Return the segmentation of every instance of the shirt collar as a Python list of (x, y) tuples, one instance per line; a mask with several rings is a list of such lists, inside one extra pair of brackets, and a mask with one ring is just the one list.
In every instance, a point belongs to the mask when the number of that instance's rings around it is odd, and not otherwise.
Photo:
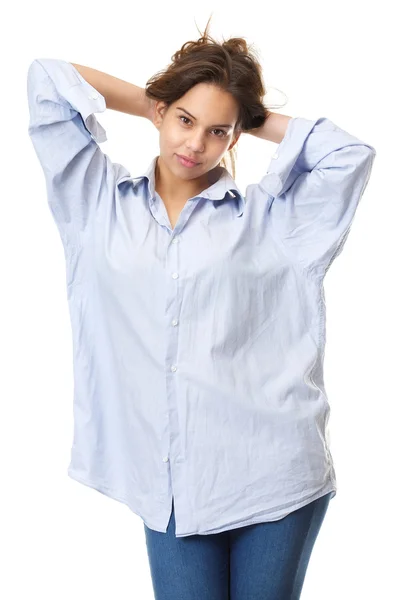
[[(198, 196), (207, 199), (218, 202), (224, 200), (227, 196), (233, 199), (238, 198), (238, 204), (237, 217), (241, 216), (243, 213), (245, 202), (245, 198), (236, 184), (235, 181), (225, 167), (219, 166), (218, 168), (221, 172), (219, 179), (213, 184), (201, 192)], [(155, 156), (145, 171), (141, 174), (135, 177), (129, 178), (137, 180), (133, 183), (134, 187), (142, 180), (146, 177), (148, 180), (148, 188), (150, 193), (150, 197), (154, 199), (155, 193), (155, 167), (158, 156)]]

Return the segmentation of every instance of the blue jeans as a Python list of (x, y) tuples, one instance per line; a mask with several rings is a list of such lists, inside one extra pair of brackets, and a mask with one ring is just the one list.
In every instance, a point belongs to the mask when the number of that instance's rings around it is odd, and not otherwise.
[(155, 600), (299, 600), (311, 553), (332, 496), (330, 492), (325, 495), (298, 509), (280, 520), (254, 524), (214, 534), (204, 535), (197, 534), (180, 538), (175, 537), (174, 505), (166, 533), (153, 531), (144, 524), (146, 541)]

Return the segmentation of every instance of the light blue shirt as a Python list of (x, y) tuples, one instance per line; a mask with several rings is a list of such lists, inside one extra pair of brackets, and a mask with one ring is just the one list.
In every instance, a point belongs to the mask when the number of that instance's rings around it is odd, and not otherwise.
[(330, 447), (328, 425), (330, 409), (324, 383), (325, 318), (324, 277), (334, 258), (341, 252), (369, 178), (376, 153), (375, 149), (323, 117), (313, 120), (293, 116), (265, 174), (242, 194), (227, 170), (222, 167), (219, 180), (186, 203), (173, 229), (162, 200), (155, 190), (155, 156), (145, 173), (134, 176), (122, 165), (114, 162), (97, 145), (108, 139), (95, 114), (106, 110), (105, 99), (68, 61), (38, 58), (29, 65), (27, 84), (30, 119), (28, 131), (45, 176), (48, 203), (63, 243), (66, 267), (66, 288), (72, 327), (74, 374), (74, 435), (68, 476), (128, 506), (151, 529), (166, 533), (174, 498), (176, 537), (216, 533), (256, 523), (274, 521), (328, 493), (336, 494), (336, 479)]

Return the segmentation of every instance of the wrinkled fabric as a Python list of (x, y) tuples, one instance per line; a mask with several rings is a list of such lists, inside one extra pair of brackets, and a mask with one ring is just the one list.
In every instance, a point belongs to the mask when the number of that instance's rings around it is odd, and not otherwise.
[(55, 59), (36, 59), (29, 65), (27, 87), (30, 118), (28, 131), (45, 176), (47, 200), (62, 241), (65, 255), (67, 297), (72, 326), (74, 377), (74, 434), (68, 476), (126, 505), (151, 529), (166, 533), (174, 496), (175, 535), (210, 534), (261, 522), (274, 521), (332, 491), (335, 497), (337, 488), (328, 430), (330, 408), (323, 378), (326, 318), (323, 279), (336, 256), (341, 252), (369, 178), (376, 153), (375, 149), (323, 117), (315, 119), (291, 117), (285, 134), (260, 181), (248, 185), (244, 196), (227, 170), (221, 166), (221, 178), (197, 196), (188, 199), (173, 229), (162, 200), (155, 190), (155, 156), (146, 171), (133, 176), (123, 165), (113, 162), (98, 146), (108, 138), (95, 114), (106, 110), (105, 98), (83, 78), (71, 63)]

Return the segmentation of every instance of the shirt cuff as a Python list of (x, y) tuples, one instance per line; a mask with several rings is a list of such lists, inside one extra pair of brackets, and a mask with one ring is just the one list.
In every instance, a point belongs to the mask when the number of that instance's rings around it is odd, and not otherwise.
[(305, 142), (315, 125), (320, 119), (312, 120), (300, 117), (294, 117), (289, 120), (285, 134), (282, 140), (278, 146), (269, 166), (268, 173), (260, 180), (260, 185), (264, 191), (272, 196), (276, 197), (285, 192), (292, 183), (288, 179), (301, 152)]
[(60, 98), (66, 100), (72, 107), (75, 110), (81, 114), (85, 126), (96, 142), (101, 143), (107, 141), (106, 131), (97, 120), (94, 113), (104, 112), (107, 108), (104, 96), (86, 81), (74, 66), (67, 61), (56, 59), (42, 58), (44, 59), (36, 59), (41, 65), (47, 73), (53, 82)]

